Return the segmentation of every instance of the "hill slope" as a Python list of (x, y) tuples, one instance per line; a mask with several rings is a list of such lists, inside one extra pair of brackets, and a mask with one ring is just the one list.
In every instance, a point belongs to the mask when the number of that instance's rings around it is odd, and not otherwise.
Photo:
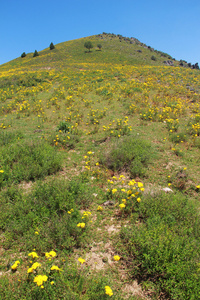
[[(199, 299), (199, 243), (200, 229), (199, 214), (200, 170), (199, 166), (200, 150), (200, 72), (187, 67), (183, 68), (168, 55), (154, 50), (136, 40), (108, 34), (103, 34), (55, 45), (55, 50), (45, 49), (35, 58), (32, 52), (23, 58), (18, 58), (0, 67), (0, 208), (1, 252), (0, 293), (4, 299), (95, 299), (149, 299)], [(89, 53), (83, 46), (89, 39), (94, 47)], [(173, 61), (174, 66), (164, 65), (163, 60)], [(97, 49), (100, 42), (102, 49)]]
[[(52, 63), (50, 64), (59, 63), (72, 63), (89, 62), (98, 63), (102, 62), (106, 63), (135, 65), (139, 64), (158, 65), (163, 65), (163, 61), (172, 60), (171, 56), (165, 53), (155, 50), (149, 46), (149, 47), (135, 39), (125, 38), (121, 36), (112, 35), (108, 34), (103, 34), (101, 35), (93, 36), (66, 42), (57, 45), (53, 51), (49, 51), (49, 48), (39, 52), (39, 56), (34, 60), (32, 59), (33, 53), (28, 54), (23, 60), (20, 58), (14, 60), (9, 63), (3, 65), (7, 67), (16, 66), (26, 67), (25, 66), (29, 66), (37, 64)], [(85, 41), (91, 40), (94, 47), (92, 51), (86, 55), (83, 50), (87, 50), (84, 46)], [(102, 48), (102, 51), (99, 51), (98, 44), (101, 44)], [(177, 65), (179, 64), (174, 59), (174, 64)], [(151, 60), (152, 56), (154, 56), (155, 60)]]

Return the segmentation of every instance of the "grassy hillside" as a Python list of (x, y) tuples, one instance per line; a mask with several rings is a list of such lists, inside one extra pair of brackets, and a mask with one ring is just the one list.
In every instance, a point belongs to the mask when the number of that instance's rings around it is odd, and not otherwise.
[[(129, 39), (111, 34), (102, 34), (58, 44), (53, 50), (45, 49), (36, 57), (31, 53), (0, 66), (0, 232), (1, 236), (0, 293), (4, 299), (122, 299), (199, 299), (200, 265), (199, 255), (200, 229), (199, 215), (200, 173), (200, 71), (174, 60), (169, 55), (147, 46), (135, 39)], [(89, 51), (84, 47), (85, 41), (91, 41), (94, 47)], [(164, 61), (172, 61), (175, 66), (167, 66)], [(98, 43), (103, 47), (99, 51)]]

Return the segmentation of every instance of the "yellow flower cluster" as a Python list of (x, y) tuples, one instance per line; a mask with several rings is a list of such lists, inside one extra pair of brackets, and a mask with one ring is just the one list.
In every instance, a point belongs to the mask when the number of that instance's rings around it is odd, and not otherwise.
[(63, 271), (57, 266), (53, 265), (51, 268), (51, 270)]
[(91, 212), (87, 211), (83, 212), (83, 214), (82, 219), (87, 218), (89, 218), (91, 216)]
[(11, 267), (12, 270), (15, 271), (20, 263), (21, 262), (17, 260), (16, 262), (15, 260), (15, 262)]
[(83, 223), (79, 223), (78, 222), (77, 227), (84, 228), (85, 227), (85, 223), (81, 222)]
[(82, 264), (86, 262), (85, 261), (84, 259), (80, 257), (79, 259), (78, 257), (78, 261)]
[(35, 258), (38, 258), (39, 257), (36, 252), (32, 251), (34, 252), (29, 253), (28, 256), (32, 256), (33, 260)]
[(43, 286), (43, 282), (46, 282), (48, 278), (46, 275), (38, 275), (34, 278), (34, 282), (39, 286), (41, 286), (42, 289)]
[(103, 207), (102, 206), (98, 206), (97, 209), (97, 211), (102, 211), (103, 209)]
[(112, 258), (116, 261), (119, 261), (120, 260), (120, 256), (116, 255)]
[(113, 294), (112, 290), (109, 286), (105, 286), (105, 293), (110, 296), (114, 295)]
[(27, 273), (31, 273), (39, 267), (41, 266), (41, 264), (37, 262), (36, 262), (29, 268), (28, 269)]
[(57, 256), (55, 255), (57, 255), (55, 251), (52, 250), (52, 251), (45, 253), (45, 257), (48, 258), (52, 258)]

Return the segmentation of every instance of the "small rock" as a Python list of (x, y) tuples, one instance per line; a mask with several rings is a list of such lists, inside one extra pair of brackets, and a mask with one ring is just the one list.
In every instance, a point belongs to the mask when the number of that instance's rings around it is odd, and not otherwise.
[(167, 193), (172, 192), (174, 191), (167, 187), (160, 189)]
[(105, 202), (102, 204), (105, 206), (110, 206), (114, 205), (114, 202), (109, 200)]
[(168, 61), (164, 61), (162, 62), (168, 66), (174, 66), (174, 63), (170, 60), (166, 60)]

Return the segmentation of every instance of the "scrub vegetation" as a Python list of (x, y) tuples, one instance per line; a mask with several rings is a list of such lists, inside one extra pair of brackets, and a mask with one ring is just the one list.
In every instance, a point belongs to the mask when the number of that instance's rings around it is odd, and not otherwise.
[(98, 35), (48, 46), (42, 52), (24, 53), (19, 58), (0, 66), (0, 231), (1, 238), (0, 251), (0, 294), (3, 299), (53, 299), (97, 299), (128, 299), (132, 300), (151, 299), (195, 300), (200, 298), (200, 223), (199, 219), (200, 173), (200, 70), (184, 61), (177, 61), (167, 54), (144, 44), (134, 38), (127, 38), (120, 35), (103, 33)]

